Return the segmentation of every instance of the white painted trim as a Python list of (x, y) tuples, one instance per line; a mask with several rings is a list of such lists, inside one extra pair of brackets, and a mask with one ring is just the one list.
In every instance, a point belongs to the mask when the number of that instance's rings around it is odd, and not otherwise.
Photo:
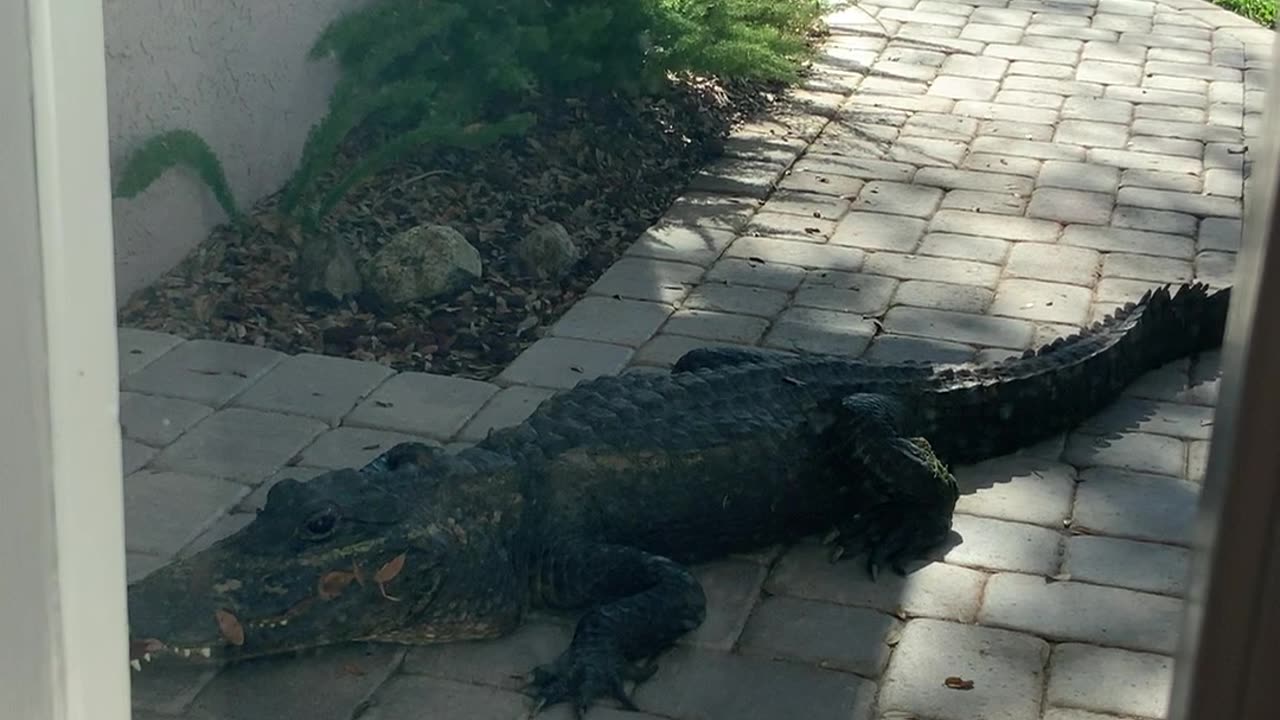
[(123, 516), (106, 96), (101, 0), (29, 0), (4, 4), (0, 16), (0, 88), (7, 106), (0, 123), (0, 233), (0, 333), (0, 558), (0, 699), (0, 715), (28, 720), (126, 720), (130, 717)]

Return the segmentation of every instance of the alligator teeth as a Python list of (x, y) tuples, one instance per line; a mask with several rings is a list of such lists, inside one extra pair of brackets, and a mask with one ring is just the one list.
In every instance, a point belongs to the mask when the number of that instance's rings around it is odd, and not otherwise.
[(181, 651), (182, 656), (185, 658), (189, 658), (191, 655), (191, 650), (187, 648), (183, 648)]
[(198, 653), (207, 659), (211, 657), (211, 649), (207, 647), (199, 649)]
[(142, 668), (141, 663), (138, 659), (130, 659), (130, 666), (134, 671), (141, 672)]
[(152, 659), (152, 655), (148, 652), (149, 653), (144, 653), (143, 658), (144, 661), (150, 663)]

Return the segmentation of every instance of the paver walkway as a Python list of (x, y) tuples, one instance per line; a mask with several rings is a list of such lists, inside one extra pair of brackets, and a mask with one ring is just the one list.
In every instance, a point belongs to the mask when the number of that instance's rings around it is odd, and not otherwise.
[[(1159, 281), (1229, 281), (1239, 240), (1246, 139), (1258, 133), (1273, 34), (1198, 0), (876, 0), (832, 15), (834, 33), (817, 74), (776, 119), (751, 125), (729, 142), (731, 158), (705, 171), (691, 191), (553, 330), (491, 383), (391, 371), (376, 365), (123, 330), (120, 335), (130, 576), (135, 577), (245, 524), (273, 481), (361, 463), (402, 438), (465, 445), (496, 426), (517, 422), (553, 392), (598, 374), (661, 368), (689, 348), (716, 342), (894, 358), (998, 358), (1072, 331)], [(1203, 472), (1216, 393), (1216, 356), (1155, 371), (1101, 418), (1057, 442), (959, 471), (966, 488), (954, 526), (963, 541), (904, 582), (891, 576), (872, 586), (850, 564), (832, 566), (812, 542), (700, 567), (711, 601), (710, 617), (637, 694), (643, 717), (600, 708), (591, 717), (986, 720), (1164, 718), (1182, 604), (1190, 524)], [(224, 671), (145, 672), (135, 676), (136, 717), (343, 720), (350, 718), (515, 718), (524, 706), (511, 676), (552, 657), (568, 639), (566, 625), (541, 619), (507, 640), (425, 649), (346, 647)], [(944, 687), (952, 675), (975, 682), (972, 691)]]

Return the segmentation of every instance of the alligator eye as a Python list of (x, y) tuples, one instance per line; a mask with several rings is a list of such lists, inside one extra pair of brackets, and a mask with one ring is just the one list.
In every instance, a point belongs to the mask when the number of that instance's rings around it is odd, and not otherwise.
[(337, 526), (338, 514), (334, 507), (326, 507), (311, 514), (304, 523), (302, 529), (303, 537), (310, 540), (322, 540), (332, 535)]

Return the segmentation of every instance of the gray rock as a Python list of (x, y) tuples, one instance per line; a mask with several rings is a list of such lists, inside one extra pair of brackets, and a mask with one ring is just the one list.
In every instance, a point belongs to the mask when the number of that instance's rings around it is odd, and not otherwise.
[(299, 288), (306, 302), (340, 302), (361, 292), (363, 283), (353, 252), (348, 243), (341, 238), (327, 235), (306, 237), (301, 246), (298, 261)]
[(579, 249), (570, 236), (567, 230), (559, 223), (551, 222), (534, 229), (517, 244), (515, 251), (525, 270), (540, 278), (560, 278), (581, 258)]
[(458, 290), (462, 285), (481, 274), (482, 266), (480, 254), (458, 231), (448, 226), (427, 224), (414, 227), (393, 237), (371, 258), (366, 269), (366, 281), (369, 289), (381, 302), (392, 305), (439, 296)]

